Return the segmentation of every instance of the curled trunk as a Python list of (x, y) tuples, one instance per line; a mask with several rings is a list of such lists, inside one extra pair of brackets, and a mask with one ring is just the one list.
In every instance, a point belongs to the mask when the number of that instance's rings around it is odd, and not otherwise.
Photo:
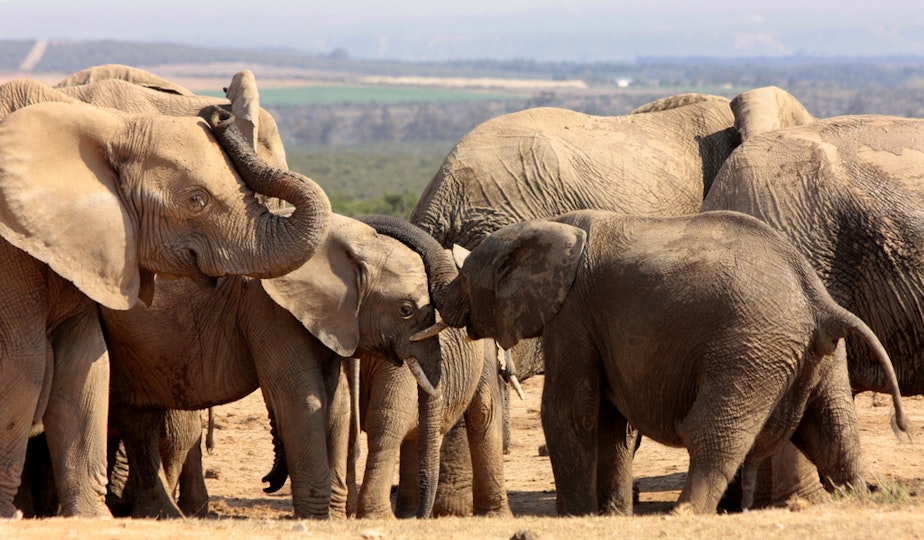
[(202, 115), (208, 122), (216, 138), (231, 159), (244, 182), (256, 193), (285, 200), (294, 206), (294, 210), (288, 217), (275, 214), (266, 209), (257, 219), (252, 252), (243, 255), (260, 261), (260, 267), (272, 269), (262, 273), (248, 274), (257, 278), (275, 277), (292, 271), (312, 256), (327, 234), (329, 227), (331, 208), (326, 194), (314, 181), (297, 173), (271, 167), (263, 162), (243, 136), (234, 121), (234, 116), (219, 106), (203, 108)]
[(411, 223), (400, 219), (387, 216), (362, 216), (357, 219), (373, 227), (378, 233), (390, 236), (401, 242), (421, 256), (428, 276), (431, 300), (445, 322), (451, 326), (462, 327), (467, 323), (470, 309), (459, 290), (459, 284), (455, 279), (458, 275), (458, 270), (452, 257), (439, 243), (422, 229)]

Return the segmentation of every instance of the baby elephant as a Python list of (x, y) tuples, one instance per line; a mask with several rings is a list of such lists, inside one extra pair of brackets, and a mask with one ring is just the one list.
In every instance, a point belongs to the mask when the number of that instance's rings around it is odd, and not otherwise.
[[(546, 360), (541, 416), (555, 478), (558, 514), (631, 513), (633, 438), (626, 435), (629, 424), (654, 441), (688, 449), (690, 465), (676, 511), (714, 513), (719, 500), (739, 466), (744, 466), (744, 505), (756, 465), (791, 439), (814, 464), (829, 485), (864, 489), (856, 413), (849, 384), (843, 338), (855, 332), (873, 349), (891, 384), (898, 429), (907, 429), (892, 365), (877, 338), (861, 320), (834, 302), (806, 260), (780, 235), (755, 218), (732, 212), (713, 212), (681, 217), (640, 217), (597, 211), (579, 211), (551, 220), (531, 220), (499, 229), (471, 252), (456, 278), (433, 290), (433, 300), (446, 325), (466, 328), (471, 338), (494, 338), (506, 349), (522, 339), (541, 336)], [(433, 332), (420, 333), (416, 339), (427, 339)]]

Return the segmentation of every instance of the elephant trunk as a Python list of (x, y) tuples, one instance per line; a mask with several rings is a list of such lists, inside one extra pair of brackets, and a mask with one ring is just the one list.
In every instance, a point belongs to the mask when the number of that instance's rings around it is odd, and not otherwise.
[(294, 172), (271, 167), (263, 162), (243, 136), (232, 114), (219, 106), (211, 106), (204, 109), (201, 114), (208, 122), (217, 140), (231, 159), (244, 182), (256, 193), (285, 200), (294, 206), (294, 210), (287, 216), (275, 214), (265, 208), (256, 219), (253, 242), (246, 244), (253, 246), (252, 252), (243, 255), (259, 262), (258, 267), (266, 270), (255, 273), (249, 273), (250, 277), (267, 278), (282, 275), (297, 268), (312, 256), (326, 236), (329, 228), (331, 209), (329, 200), (321, 187), (309, 178)]
[(419, 413), (418, 448), (419, 467), (418, 471), (419, 501), (417, 513), (417, 518), (427, 518), (431, 517), (435, 501), (439, 477), (440, 461), (440, 449), (442, 442), (441, 432), (443, 412), (443, 397), (431, 395), (422, 388), (418, 388), (418, 409)]
[(406, 221), (388, 216), (362, 216), (357, 219), (371, 226), (379, 233), (393, 237), (421, 256), (428, 276), (430, 298), (445, 323), (454, 327), (464, 327), (468, 321), (470, 310), (465, 295), (461, 294), (460, 287), (457, 281), (458, 270), (452, 257), (439, 243), (422, 229)]

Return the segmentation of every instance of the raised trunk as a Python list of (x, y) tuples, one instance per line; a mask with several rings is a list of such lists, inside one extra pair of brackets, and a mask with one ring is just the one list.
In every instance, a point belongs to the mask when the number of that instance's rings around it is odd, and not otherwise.
[(216, 138), (231, 159), (244, 182), (256, 193), (285, 200), (294, 206), (294, 210), (288, 217), (275, 214), (264, 208), (254, 227), (254, 241), (243, 243), (253, 247), (251, 251), (242, 255), (244, 259), (259, 261), (259, 267), (268, 269), (263, 272), (247, 274), (252, 277), (265, 278), (282, 275), (297, 268), (312, 256), (328, 233), (331, 209), (327, 196), (314, 181), (297, 173), (271, 167), (264, 163), (243, 136), (234, 121), (234, 116), (219, 106), (204, 108), (201, 114), (208, 122)]

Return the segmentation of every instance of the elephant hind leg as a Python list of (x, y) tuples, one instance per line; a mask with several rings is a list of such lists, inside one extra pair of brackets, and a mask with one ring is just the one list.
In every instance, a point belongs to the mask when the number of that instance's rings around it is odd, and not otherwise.
[[(675, 510), (682, 513), (688, 509), (696, 513), (714, 513), (723, 495), (754, 444), (769, 416), (776, 396), (780, 395), (782, 389), (768, 388), (765, 381), (744, 381), (732, 386), (719, 382), (729, 378), (705, 374), (702, 378), (710, 382), (701, 386), (690, 410), (679, 426), (679, 434), (690, 455), (689, 470)], [(737, 388), (762, 388), (758, 391), (736, 392)]]

